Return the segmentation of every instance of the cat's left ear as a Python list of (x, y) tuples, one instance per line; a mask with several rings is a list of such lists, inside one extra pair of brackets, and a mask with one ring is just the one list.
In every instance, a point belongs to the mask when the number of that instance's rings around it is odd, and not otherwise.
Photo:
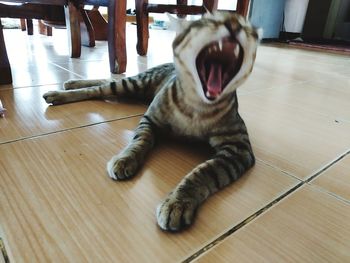
[(183, 29), (187, 26), (189, 22), (185, 19), (176, 18), (171, 15), (172, 14), (166, 13), (170, 22), (170, 29), (175, 30), (177, 34), (183, 31)]
[(263, 37), (263, 28), (260, 27), (255, 29), (258, 36), (259, 41), (261, 41)]

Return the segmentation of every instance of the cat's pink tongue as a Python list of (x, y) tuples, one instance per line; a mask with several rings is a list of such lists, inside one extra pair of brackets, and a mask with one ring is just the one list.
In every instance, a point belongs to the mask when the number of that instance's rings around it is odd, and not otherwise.
[(219, 64), (212, 64), (210, 67), (209, 78), (208, 76), (207, 85), (207, 96), (211, 98), (216, 97), (219, 95), (220, 95), (222, 87), (222, 76), (221, 72), (222, 70), (222, 66)]

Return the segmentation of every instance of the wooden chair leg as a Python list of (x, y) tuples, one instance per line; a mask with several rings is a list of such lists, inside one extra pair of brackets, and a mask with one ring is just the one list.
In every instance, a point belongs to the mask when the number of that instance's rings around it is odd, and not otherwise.
[(11, 84), (12, 82), (12, 77), (11, 70), (8, 58), (5, 44), (2, 27), (1, 20), (0, 21), (0, 84)]
[(126, 23), (126, 0), (118, 0), (117, 4), (115, 0), (110, 0), (108, 10), (108, 47), (109, 53), (110, 69), (112, 73), (117, 73), (119, 74), (125, 72), (126, 68), (127, 59), (126, 48), (125, 29)]
[(136, 13), (137, 27), (137, 46), (136, 44), (137, 53), (142, 56), (147, 54), (148, 44), (149, 32), (149, 28), (148, 20), (149, 22), (149, 17), (148, 13), (146, 9), (147, 8), (148, 0), (135, 0)]
[(84, 46), (93, 47), (95, 46), (95, 32), (87, 12), (82, 6), (80, 9), (81, 20), (80, 23), (81, 37), (81, 41)]
[[(187, 5), (188, 3), (188, 1), (186, 0), (177, 0), (176, 3), (177, 1), (177, 5)], [(184, 14), (178, 14), (177, 17), (181, 18), (185, 18), (187, 16)]]
[(203, 0), (203, 4), (206, 9), (210, 12), (213, 12), (211, 11), (217, 10), (218, 6), (218, 0)]
[(70, 1), (69, 0), (67, 6), (65, 6), (65, 13), (66, 25), (68, 36), (70, 52), (72, 58), (76, 58), (80, 57), (81, 53), (81, 43), (80, 26), (79, 11), (77, 7)]
[(47, 36), (52, 36), (52, 27), (47, 26), (41, 21), (43, 20), (39, 20), (38, 23), (38, 29), (40, 34)]
[(26, 20), (22, 18), (21, 20), (20, 18), (20, 23), (21, 29), (22, 31), (26, 31)]
[(33, 35), (33, 20), (31, 19), (26, 19), (27, 34), (29, 35)]
[(93, 29), (94, 29), (95, 37), (96, 40), (102, 40), (107, 41), (108, 39), (108, 24), (106, 20), (101, 14), (97, 7), (94, 7), (94, 8), (90, 10), (86, 10), (87, 12), (87, 14), (91, 22)]
[(237, 0), (237, 4), (236, 11), (239, 15), (240, 14), (245, 17), (248, 15), (249, 7), (249, 5), (250, 1), (248, 0)]

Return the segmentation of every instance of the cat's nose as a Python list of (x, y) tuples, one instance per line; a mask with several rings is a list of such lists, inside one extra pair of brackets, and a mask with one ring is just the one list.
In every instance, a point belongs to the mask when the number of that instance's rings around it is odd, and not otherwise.
[(238, 22), (236, 19), (231, 19), (233, 20), (229, 20), (225, 22), (225, 26), (229, 32), (231, 36), (235, 37), (238, 34), (242, 28), (241, 24), (239, 23)]

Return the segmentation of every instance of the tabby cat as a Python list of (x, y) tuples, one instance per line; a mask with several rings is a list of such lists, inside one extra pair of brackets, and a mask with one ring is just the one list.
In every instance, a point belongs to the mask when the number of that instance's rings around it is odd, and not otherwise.
[(197, 208), (212, 194), (238, 179), (248, 169), (254, 165), (255, 161), (245, 125), (239, 114), (236, 92), (237, 87), (245, 81), (252, 70), (259, 40), (259, 32), (247, 21), (239, 15), (227, 12), (216, 12), (203, 16), (200, 20), (194, 21), (176, 20), (177, 35), (173, 42), (174, 63), (157, 66), (133, 77), (128, 77), (121, 80), (69, 80), (64, 85), (65, 90), (48, 92), (43, 96), (47, 103), (59, 104), (90, 99), (121, 98), (133, 98), (151, 102), (148, 109), (140, 121), (133, 138), (126, 148), (112, 158), (107, 164), (107, 170), (110, 177), (115, 180), (124, 180), (132, 178), (141, 166), (146, 156), (153, 147), (159, 130), (170, 134), (183, 136), (208, 142), (216, 153), (210, 159), (196, 167), (184, 177), (176, 187), (157, 208), (156, 215), (159, 226), (164, 230), (178, 231), (188, 226), (193, 222)]

